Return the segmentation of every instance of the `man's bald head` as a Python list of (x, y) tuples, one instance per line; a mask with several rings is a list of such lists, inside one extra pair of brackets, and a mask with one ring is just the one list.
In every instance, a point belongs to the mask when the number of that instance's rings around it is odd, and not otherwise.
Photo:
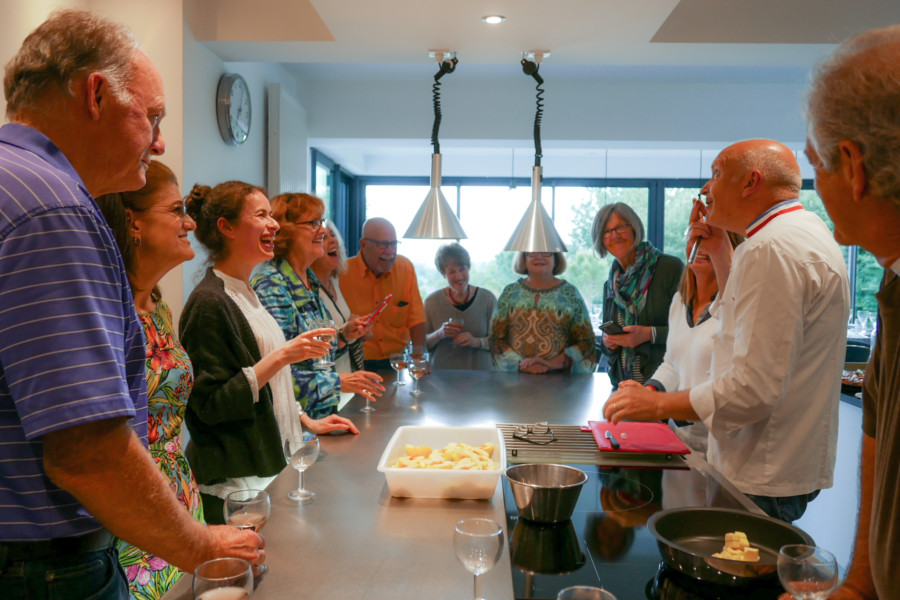
[(770, 207), (782, 201), (798, 197), (802, 182), (801, 171), (793, 151), (777, 141), (764, 139), (753, 139), (739, 142), (725, 148), (712, 163), (712, 178), (707, 182), (702, 191), (707, 200), (709, 224), (742, 234), (752, 221)]

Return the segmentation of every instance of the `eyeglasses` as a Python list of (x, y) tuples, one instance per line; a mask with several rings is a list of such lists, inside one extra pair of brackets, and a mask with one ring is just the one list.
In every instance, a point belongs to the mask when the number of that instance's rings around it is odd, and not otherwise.
[(188, 216), (186, 203), (182, 202), (178, 202), (168, 207), (156, 206), (141, 210), (135, 212), (145, 212), (147, 211), (168, 213), (176, 216), (183, 221), (187, 219)]
[(611, 237), (614, 233), (622, 237), (632, 226), (626, 223), (604, 230), (603, 235), (604, 238)]
[(513, 438), (533, 444), (538, 445), (546, 445), (557, 441), (554, 431), (549, 425), (547, 421), (538, 422), (533, 425), (525, 425), (523, 424), (517, 425), (513, 433)]
[(318, 230), (322, 225), (325, 221), (325, 219), (321, 218), (311, 220), (307, 221), (299, 221), (294, 224), (301, 225), (310, 225), (314, 230)]
[(384, 241), (374, 240), (370, 238), (363, 238), (363, 239), (376, 245), (379, 250), (385, 250), (390, 247), (396, 250), (400, 242), (395, 240), (396, 241)]

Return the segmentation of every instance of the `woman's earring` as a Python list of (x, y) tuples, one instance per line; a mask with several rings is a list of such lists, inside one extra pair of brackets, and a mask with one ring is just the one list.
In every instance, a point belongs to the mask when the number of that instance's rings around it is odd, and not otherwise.
[(141, 245), (142, 241), (140, 237), (135, 236), (134, 238), (133, 236), (133, 242), (135, 247), (139, 247)]

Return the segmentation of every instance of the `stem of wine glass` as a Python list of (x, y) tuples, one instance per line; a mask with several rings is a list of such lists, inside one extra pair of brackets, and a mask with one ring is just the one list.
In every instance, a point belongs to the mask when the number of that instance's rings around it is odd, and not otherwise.
[(303, 476), (303, 472), (299, 470), (298, 471), (298, 493), (302, 495), (301, 496), (302, 498), (303, 487), (302, 480)]
[(418, 380), (417, 378), (413, 378), (414, 382), (414, 385), (413, 394), (418, 394)]
[(473, 600), (481, 600), (480, 583), (479, 576), (474, 574), (473, 595)]

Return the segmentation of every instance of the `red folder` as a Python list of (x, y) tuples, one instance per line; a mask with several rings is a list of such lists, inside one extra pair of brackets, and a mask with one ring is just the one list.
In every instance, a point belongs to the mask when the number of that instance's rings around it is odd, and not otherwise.
[[(667, 424), (655, 422), (638, 422), (624, 421), (615, 425), (608, 421), (589, 421), (589, 427), (600, 450), (637, 453), (688, 454), (690, 450)], [(605, 431), (610, 431), (618, 442), (620, 447), (616, 450), (612, 446), (611, 440), (605, 437)]]

